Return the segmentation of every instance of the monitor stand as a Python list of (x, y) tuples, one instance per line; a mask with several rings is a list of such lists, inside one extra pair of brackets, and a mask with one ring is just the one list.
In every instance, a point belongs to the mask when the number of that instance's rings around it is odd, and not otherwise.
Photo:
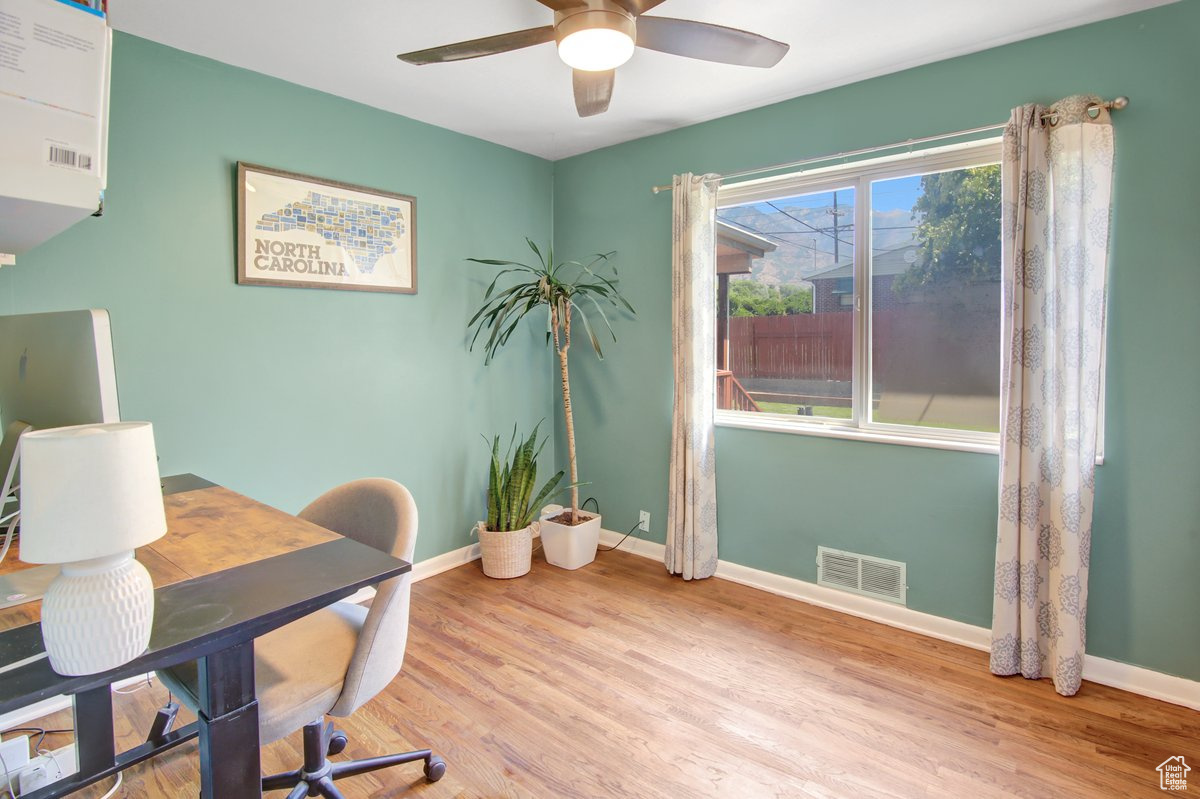
[(0, 610), (41, 599), (52, 581), (60, 573), (60, 566), (52, 564), (31, 567), (0, 575)]

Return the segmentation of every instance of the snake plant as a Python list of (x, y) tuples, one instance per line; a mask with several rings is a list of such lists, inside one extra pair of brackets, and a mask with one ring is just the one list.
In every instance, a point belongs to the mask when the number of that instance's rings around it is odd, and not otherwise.
[[(615, 267), (608, 260), (613, 253), (598, 254), (589, 262), (567, 261), (555, 262), (553, 250), (549, 248), (545, 255), (530, 238), (525, 240), (539, 261), (533, 265), (504, 260), (470, 258), (466, 260), (487, 265), (506, 267), (497, 274), (485, 292), (482, 305), (468, 323), (468, 328), (476, 329), (470, 343), (472, 349), (486, 330), (487, 334), (484, 340), (485, 364), (490, 362), (516, 329), (521, 320), (539, 308), (545, 307), (547, 315), (546, 338), (548, 344), (552, 343), (558, 357), (570, 478), (572, 523), (579, 522), (578, 475), (568, 362), (568, 353), (572, 339), (572, 319), (576, 316), (583, 326), (593, 350), (599, 358), (603, 358), (600, 339), (592, 328), (603, 329), (616, 340), (603, 306), (634, 313), (634, 308), (620, 295)], [(512, 285), (497, 291), (497, 284), (501, 277), (512, 273), (515, 277)], [(612, 267), (612, 278), (601, 275), (604, 266)]]
[(530, 501), (537, 474), (537, 459), (546, 441), (537, 442), (539, 422), (527, 440), (522, 441), (517, 437), (516, 426), (502, 462), (500, 455), (500, 435), (495, 436), (492, 441), (487, 500), (487, 529), (492, 532), (521, 530), (532, 523), (541, 505), (555, 490), (565, 473), (561, 470), (544, 484), (536, 498)]

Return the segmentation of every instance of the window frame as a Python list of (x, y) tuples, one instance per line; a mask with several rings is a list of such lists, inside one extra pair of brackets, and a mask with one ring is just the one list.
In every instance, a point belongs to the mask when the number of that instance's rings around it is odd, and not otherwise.
[(1002, 137), (985, 139), (877, 158), (868, 159), (722, 186), (718, 191), (717, 208), (795, 195), (852, 188), (855, 194), (851, 396), (853, 409), (850, 420), (716, 409), (715, 424), (722, 426), (985, 453), (999, 453), (1000, 433), (882, 423), (870, 420), (870, 399), (872, 395), (871, 333), (872, 281), (871, 277), (872, 183), (902, 177), (1001, 163)]

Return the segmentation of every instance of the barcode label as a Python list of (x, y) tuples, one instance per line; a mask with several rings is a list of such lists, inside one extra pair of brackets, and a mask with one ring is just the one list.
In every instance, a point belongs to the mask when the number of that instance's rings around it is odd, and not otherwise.
[(49, 162), (53, 164), (76, 167), (78, 154), (73, 150), (51, 145), (49, 148)]
[(47, 163), (54, 166), (68, 168), (88, 172), (92, 171), (93, 165), (93, 156), (88, 153), (82, 153), (70, 146), (62, 143), (47, 141)]

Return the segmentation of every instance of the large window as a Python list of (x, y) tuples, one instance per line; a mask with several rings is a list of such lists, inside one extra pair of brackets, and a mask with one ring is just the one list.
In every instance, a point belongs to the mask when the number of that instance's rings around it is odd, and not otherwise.
[(1000, 146), (998, 140), (723, 187), (721, 191), (717, 238), (718, 304), (717, 393), (719, 422), (866, 437), (882, 437), (980, 448), (995, 447), (999, 426), (1001, 300), (1000, 295)]

